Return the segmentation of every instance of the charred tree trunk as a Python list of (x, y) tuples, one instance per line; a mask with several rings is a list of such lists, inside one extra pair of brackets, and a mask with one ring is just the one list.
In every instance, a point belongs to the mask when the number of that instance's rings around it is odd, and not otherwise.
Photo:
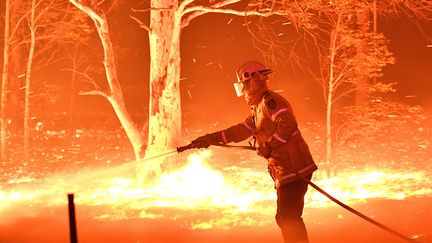
[(5, 3), (4, 38), (3, 61), (2, 77), (0, 105), (0, 140), (1, 138), (0, 147), (1, 145), (0, 152), (0, 158), (2, 162), (6, 160), (7, 131), (6, 126), (7, 128), (6, 117), (6, 105), (7, 95), (6, 97), (9, 72), (9, 62), (10, 28), (10, 0), (6, 0)]

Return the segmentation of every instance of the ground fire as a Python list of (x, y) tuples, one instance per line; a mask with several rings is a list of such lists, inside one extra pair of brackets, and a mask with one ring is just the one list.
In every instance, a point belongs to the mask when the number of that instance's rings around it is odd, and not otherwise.
[[(190, 153), (183, 161), (184, 166), (175, 171), (162, 175), (159, 181), (147, 188), (142, 188), (136, 185), (134, 178), (121, 175), (133, 171), (134, 163), (97, 171), (78, 172), (74, 175), (64, 175), (37, 180), (29, 177), (21, 181), (9, 181), (0, 192), (1, 203), (0, 207), (3, 221), (11, 217), (31, 215), (34, 217), (41, 216), (37, 208), (54, 207), (65, 205), (64, 195), (68, 192), (76, 192), (76, 201), (77, 205), (98, 207), (94, 212), (89, 211), (87, 217), (98, 219), (151, 218), (165, 218), (175, 220), (193, 229), (229, 228), (235, 226), (259, 226), (273, 223), (274, 205), (275, 195), (271, 189), (272, 183), (267, 174), (258, 168), (239, 167), (233, 164), (223, 168), (214, 165), (223, 163), (223, 158), (215, 156), (214, 151), (207, 150)], [(412, 197), (428, 197), (432, 195), (432, 177), (428, 171), (403, 171), (375, 168), (363, 170), (340, 172), (336, 177), (325, 178), (319, 173), (313, 180), (331, 194), (349, 204), (364, 203), (372, 199), (384, 199), (401, 200)], [(311, 189), (307, 197), (307, 208), (335, 207), (334, 203)]]

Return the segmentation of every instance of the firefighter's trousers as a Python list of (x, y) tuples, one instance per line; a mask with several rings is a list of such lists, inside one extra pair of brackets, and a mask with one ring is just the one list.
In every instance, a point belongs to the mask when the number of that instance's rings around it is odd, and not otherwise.
[[(304, 199), (308, 186), (306, 182), (301, 179), (280, 186), (277, 190), (277, 206), (276, 221), (281, 230), (285, 243), (305, 243), (309, 242), (305, 225), (302, 218), (302, 214), (304, 205)], [(305, 177), (310, 180), (313, 175), (310, 175)]]

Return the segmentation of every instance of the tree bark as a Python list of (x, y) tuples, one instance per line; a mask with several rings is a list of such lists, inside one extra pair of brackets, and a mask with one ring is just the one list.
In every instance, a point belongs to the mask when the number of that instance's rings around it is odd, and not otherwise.
[(3, 61), (1, 93), (0, 103), (1, 101), (0, 108), (0, 134), (1, 132), (0, 139), (1, 139), (0, 146), (1, 146), (0, 151), (0, 158), (2, 162), (6, 160), (7, 131), (6, 114), (5, 110), (6, 106), (7, 95), (6, 97), (9, 72), (9, 57), (10, 35), (10, 0), (5, 0), (5, 4), (4, 37)]
[[(149, 42), (150, 46), (150, 92), (149, 113), (148, 146), (146, 152), (146, 157), (149, 157), (166, 152), (168, 150), (176, 148), (182, 140), (181, 123), (180, 73), (180, 66), (181, 60), (180, 53), (181, 15), (174, 6), (178, 6), (178, 2), (174, 0), (169, 1), (159, 0), (153, 0), (151, 8), (156, 9), (151, 11), (150, 18)], [(137, 168), (138, 177), (147, 177), (151, 178), (161, 173), (161, 164), (169, 158), (153, 160), (152, 163), (142, 164)]]

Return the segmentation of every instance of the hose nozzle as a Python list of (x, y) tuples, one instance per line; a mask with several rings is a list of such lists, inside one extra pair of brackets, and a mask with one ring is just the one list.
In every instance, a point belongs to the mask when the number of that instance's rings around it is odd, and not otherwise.
[(192, 143), (189, 144), (184, 146), (181, 146), (176, 148), (178, 153), (180, 153), (186, 150), (188, 150), (194, 148), (194, 145), (193, 147)]

